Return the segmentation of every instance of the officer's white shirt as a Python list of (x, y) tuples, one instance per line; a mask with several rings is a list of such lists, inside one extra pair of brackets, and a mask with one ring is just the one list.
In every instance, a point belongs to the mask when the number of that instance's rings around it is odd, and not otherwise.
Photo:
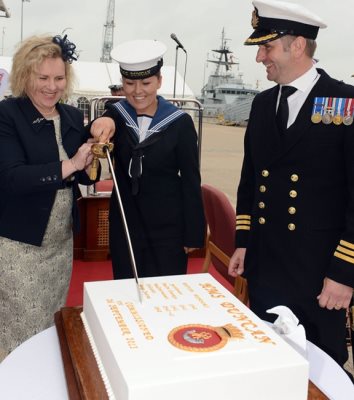
[[(307, 98), (310, 92), (320, 77), (320, 75), (314, 65), (306, 72), (306, 73), (292, 82), (286, 85), (296, 87), (297, 91), (288, 97), (289, 115), (287, 127), (291, 126), (295, 121), (300, 110)], [(281, 91), (279, 91), (277, 102), (277, 109), (279, 103), (280, 95)]]

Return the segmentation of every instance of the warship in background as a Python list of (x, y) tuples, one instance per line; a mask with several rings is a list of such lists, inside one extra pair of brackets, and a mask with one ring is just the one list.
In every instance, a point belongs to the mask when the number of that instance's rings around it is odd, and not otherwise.
[[(238, 125), (243, 126), (247, 124), (253, 99), (259, 90), (244, 82), (242, 73), (239, 70), (239, 64), (235, 59), (233, 53), (227, 46), (227, 39), (223, 28), (220, 48), (212, 51), (218, 54), (214, 60), (208, 58), (206, 63), (212, 63), (216, 64), (216, 71), (209, 76), (207, 84), (203, 86), (200, 97), (197, 98), (204, 107), (203, 118), (209, 122), (216, 122), (227, 125)], [(232, 71), (233, 66), (237, 66), (237, 74), (235, 75)]]

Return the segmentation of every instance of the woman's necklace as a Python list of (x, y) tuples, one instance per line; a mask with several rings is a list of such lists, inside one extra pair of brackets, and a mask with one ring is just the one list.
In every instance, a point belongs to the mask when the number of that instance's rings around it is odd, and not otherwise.
[(41, 113), (44, 117), (52, 115), (56, 108), (55, 105), (51, 111), (47, 113), (41, 112)]

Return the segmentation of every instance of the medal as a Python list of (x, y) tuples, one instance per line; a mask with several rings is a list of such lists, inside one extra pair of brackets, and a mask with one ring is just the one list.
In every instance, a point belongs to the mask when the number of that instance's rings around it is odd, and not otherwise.
[(353, 114), (352, 103), (353, 98), (346, 99), (345, 115), (343, 118), (343, 124), (347, 126), (351, 125), (353, 123), (353, 119), (352, 112)]
[(317, 123), (316, 124), (321, 122), (322, 121), (322, 117), (320, 113), (316, 113), (311, 116), (311, 120), (313, 123)]
[(351, 125), (353, 122), (353, 117), (349, 115), (347, 117), (346, 115), (343, 119), (343, 124), (347, 126)]
[(340, 125), (343, 121), (343, 117), (341, 115), (337, 114), (333, 117), (333, 123), (336, 125)]
[(343, 98), (335, 98), (334, 100), (333, 109), (337, 110), (336, 111), (336, 113), (333, 118), (333, 123), (336, 125), (340, 125), (343, 121), (344, 107), (342, 107), (343, 102)]
[(332, 120), (333, 120), (332, 113), (332, 98), (326, 98), (325, 101), (325, 105), (324, 110), (325, 112), (322, 117), (322, 122), (327, 125), (331, 124)]
[(322, 115), (324, 100), (324, 98), (320, 98), (316, 97), (314, 101), (313, 110), (311, 118), (311, 121), (316, 124), (321, 122), (322, 120)]
[(330, 113), (326, 112), (322, 117), (322, 122), (327, 125), (331, 124), (332, 121), (332, 117)]

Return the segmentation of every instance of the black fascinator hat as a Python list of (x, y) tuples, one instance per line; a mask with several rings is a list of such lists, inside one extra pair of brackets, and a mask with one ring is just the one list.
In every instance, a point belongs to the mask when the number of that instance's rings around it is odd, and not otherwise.
[(62, 59), (66, 62), (70, 63), (71, 64), (75, 59), (75, 62), (78, 58), (78, 55), (76, 51), (76, 45), (68, 40), (66, 35), (63, 37), (59, 36), (61, 35), (57, 35), (53, 37), (53, 43), (54, 43), (60, 46), (62, 55)]

